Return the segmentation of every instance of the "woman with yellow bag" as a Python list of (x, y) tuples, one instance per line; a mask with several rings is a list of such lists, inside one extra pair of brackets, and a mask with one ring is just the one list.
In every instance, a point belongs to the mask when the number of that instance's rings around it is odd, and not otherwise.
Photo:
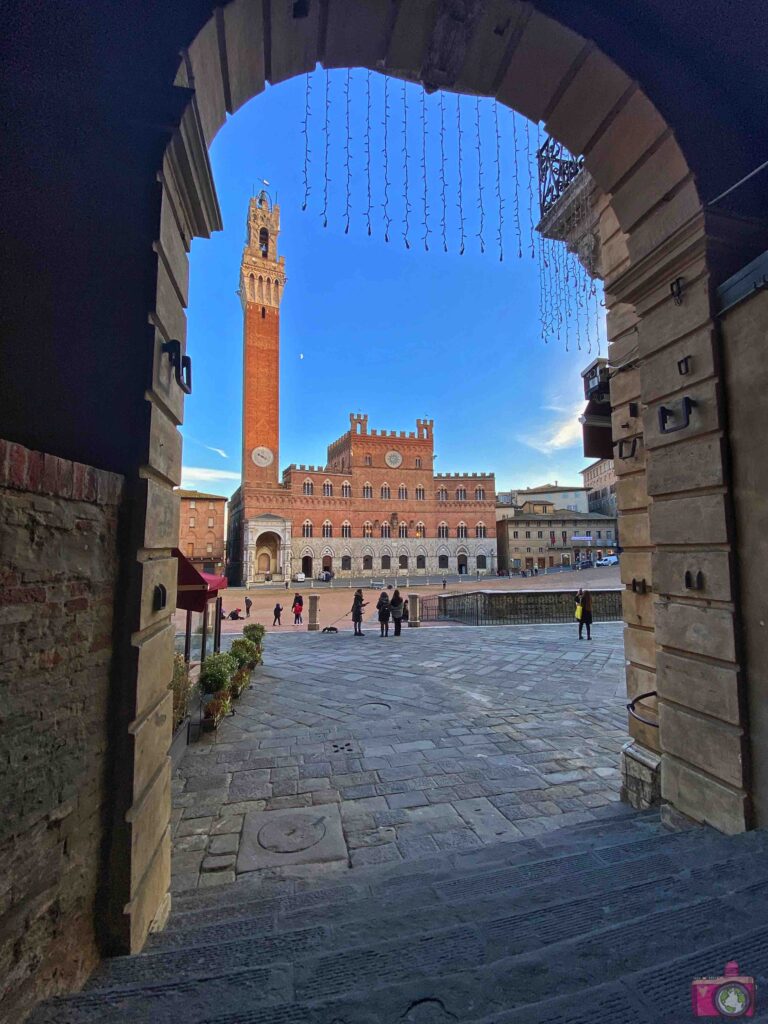
[(586, 625), (587, 636), (587, 640), (591, 640), (591, 626), (593, 619), (591, 594), (588, 590), (584, 591), (580, 589), (576, 597), (576, 603), (575, 616), (579, 625), (578, 635), (580, 640), (583, 639), (583, 630)]

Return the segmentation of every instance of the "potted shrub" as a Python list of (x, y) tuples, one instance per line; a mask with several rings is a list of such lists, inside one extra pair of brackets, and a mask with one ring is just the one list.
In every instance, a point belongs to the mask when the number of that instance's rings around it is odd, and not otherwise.
[(200, 686), (203, 693), (208, 694), (217, 694), (221, 692), (228, 691), (231, 680), (237, 669), (237, 662), (226, 653), (215, 653), (207, 657), (200, 670)]
[(173, 703), (173, 731), (175, 732), (188, 716), (188, 706), (191, 687), (189, 672), (189, 667), (182, 654), (175, 653), (174, 660), (172, 683)]
[(212, 699), (207, 702), (204, 707), (202, 722), (202, 727), (204, 731), (211, 731), (215, 730), (223, 717), (230, 712), (231, 708), (230, 697), (228, 692), (221, 691), (215, 694)]
[(256, 623), (252, 623), (245, 626), (243, 630), (243, 635), (244, 639), (248, 640), (255, 644), (258, 651), (258, 659), (256, 664), (262, 664), (263, 643), (266, 629), (264, 625)]
[(237, 663), (239, 670), (251, 671), (261, 662), (261, 652), (259, 646), (247, 637), (233, 641), (229, 654)]

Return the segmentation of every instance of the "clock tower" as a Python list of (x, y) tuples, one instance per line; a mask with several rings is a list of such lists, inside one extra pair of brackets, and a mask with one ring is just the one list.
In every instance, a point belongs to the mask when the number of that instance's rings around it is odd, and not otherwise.
[(263, 190), (258, 196), (250, 200), (240, 276), (240, 294), (244, 318), (243, 428), (242, 481), (244, 492), (250, 484), (261, 488), (277, 487), (279, 478), (279, 314), (285, 280), (284, 257), (278, 257), (277, 246), (280, 224), (279, 206), (273, 203)]

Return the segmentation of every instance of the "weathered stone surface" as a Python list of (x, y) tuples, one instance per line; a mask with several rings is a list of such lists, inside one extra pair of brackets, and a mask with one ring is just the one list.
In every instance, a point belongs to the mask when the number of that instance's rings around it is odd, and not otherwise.
[(659, 645), (727, 661), (735, 661), (735, 647), (733, 614), (728, 610), (681, 603), (672, 600), (659, 599), (655, 606), (656, 638)]
[(662, 759), (662, 797), (674, 804), (677, 809), (697, 821), (704, 822), (728, 834), (735, 834), (747, 828), (747, 798), (744, 792), (721, 783), (672, 756), (664, 755)]
[(739, 727), (718, 721), (687, 710), (679, 705), (661, 700), (659, 704), (659, 717), (662, 748), (665, 752), (701, 769), (736, 788), (743, 787), (745, 773), (744, 738), (743, 732)]
[(246, 813), (236, 871), (245, 872), (267, 867), (281, 867), (300, 864), (315, 864), (347, 860), (347, 851), (341, 826), (341, 818), (336, 804), (326, 804), (310, 810), (290, 809)]

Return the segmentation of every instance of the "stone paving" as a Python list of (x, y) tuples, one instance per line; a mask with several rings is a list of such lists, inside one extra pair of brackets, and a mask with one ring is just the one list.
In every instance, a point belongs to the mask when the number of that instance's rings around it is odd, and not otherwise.
[(369, 626), (367, 636), (309, 634), (269, 636), (263, 665), (218, 731), (190, 747), (174, 779), (173, 892), (270, 876), (277, 879), (297, 873), (384, 864), (528, 837), (602, 817), (619, 798), (619, 751), (627, 736), (621, 623), (596, 624), (594, 640), (578, 642), (573, 626), (525, 626), (406, 630), (400, 638), (380, 639)]

